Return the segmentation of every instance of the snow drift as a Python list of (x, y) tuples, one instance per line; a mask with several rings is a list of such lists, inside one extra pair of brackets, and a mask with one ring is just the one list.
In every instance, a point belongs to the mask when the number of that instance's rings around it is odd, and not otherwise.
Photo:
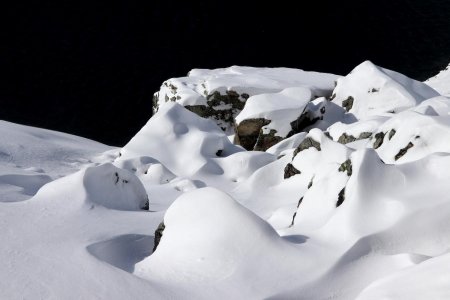
[(192, 70), (188, 76), (167, 80), (155, 96), (155, 114), (127, 145), (118, 150), (82, 138), (0, 121), (0, 223), (2, 227), (0, 253), (0, 297), (8, 299), (37, 298), (178, 299), (446, 299), (450, 297), (450, 274), (448, 270), (450, 242), (450, 146), (449, 142), (450, 106), (447, 70), (423, 83), (365, 61), (345, 76), (281, 68), (261, 68), (235, 67), (213, 70)]

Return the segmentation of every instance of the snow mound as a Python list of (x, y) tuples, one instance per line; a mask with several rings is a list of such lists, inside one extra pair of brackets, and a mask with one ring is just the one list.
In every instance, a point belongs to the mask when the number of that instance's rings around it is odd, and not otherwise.
[(49, 201), (49, 199), (60, 198), (59, 202), (65, 202), (68, 208), (79, 209), (79, 207), (85, 206), (91, 209), (98, 205), (111, 209), (122, 210), (140, 210), (148, 208), (148, 200), (146, 192), (140, 180), (133, 174), (125, 170), (116, 167), (110, 163), (106, 163), (102, 165), (90, 167), (52, 182), (42, 187), (32, 200), (35, 201)]
[[(280, 238), (273, 228), (253, 213), (235, 201), (228, 195), (214, 188), (203, 188), (181, 195), (167, 211), (164, 217), (165, 228), (159, 245), (153, 255), (136, 265), (135, 274), (141, 277), (158, 281), (170, 276), (178, 287), (194, 286), (199, 285), (206, 287), (196, 297), (205, 298), (211, 288), (221, 292), (221, 297), (234, 296), (255, 298), (269, 295), (279, 285), (289, 285), (288, 276), (292, 276), (301, 264), (294, 261), (292, 255), (295, 255), (295, 248), (287, 242)], [(230, 285), (241, 281), (248, 277), (252, 273), (254, 285), (235, 290), (229, 289)], [(288, 273), (280, 277), (278, 271)], [(187, 295), (192, 298), (192, 289)], [(257, 268), (259, 272), (253, 272), (253, 268)]]
[(210, 158), (220, 156), (227, 156), (231, 154), (242, 150), (238, 147), (232, 144), (220, 128), (210, 120), (203, 119), (176, 103), (169, 103), (158, 111), (140, 131), (132, 138), (128, 144), (124, 146), (121, 152), (121, 156), (117, 161), (143, 156), (148, 156), (157, 159), (172, 172), (177, 175), (186, 176), (192, 175), (206, 164)]
[(345, 108), (359, 119), (363, 119), (375, 115), (383, 115), (387, 113), (396, 113), (412, 107), (427, 99), (438, 96), (438, 93), (427, 85), (409, 78), (399, 73), (379, 67), (369, 61), (365, 61), (354, 69), (348, 75), (337, 80), (337, 85), (333, 92), (332, 101)]
[(101, 205), (108, 208), (122, 210), (140, 210), (148, 206), (148, 200), (146, 192), (140, 180), (133, 174), (125, 170), (114, 167), (112, 164), (104, 164), (99, 166), (87, 168), (84, 175), (83, 184), (86, 190), (87, 197), (87, 201), (90, 202)]

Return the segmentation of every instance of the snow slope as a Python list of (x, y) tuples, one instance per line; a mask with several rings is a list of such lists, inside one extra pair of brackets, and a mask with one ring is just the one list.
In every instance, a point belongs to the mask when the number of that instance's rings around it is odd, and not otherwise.
[(441, 94), (446, 96), (450, 96), (450, 65), (449, 65), (437, 75), (426, 80), (425, 83), (432, 87), (433, 88)]
[[(66, 134), (0, 121), (0, 224), (0, 299), (384, 299), (448, 299), (450, 295), (449, 251), (450, 247), (450, 139), (450, 100), (444, 89), (445, 73), (439, 76), (440, 88), (434, 79), (421, 83), (366, 61), (345, 77), (281, 68), (276, 69), (237, 67), (213, 70), (192, 70), (188, 77), (168, 80), (159, 93), (159, 110), (126, 146), (118, 149)], [(248, 120), (262, 119), (271, 121), (257, 129), (258, 139), (268, 138), (267, 131), (275, 130), (279, 135), (265, 151), (248, 151), (232, 142), (228, 131), (221, 128), (225, 121), (201, 115), (201, 111), (188, 109), (190, 105), (208, 105), (203, 90), (217, 99), (245, 100), (233, 118), (238, 124)], [(176, 98), (165, 103), (165, 95)]]

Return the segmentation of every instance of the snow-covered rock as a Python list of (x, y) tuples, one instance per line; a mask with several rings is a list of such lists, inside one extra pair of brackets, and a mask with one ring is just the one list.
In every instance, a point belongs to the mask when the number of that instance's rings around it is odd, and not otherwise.
[(390, 113), (396, 113), (415, 106), (424, 100), (440, 95), (427, 85), (409, 78), (399, 73), (379, 67), (369, 61), (365, 61), (352, 70), (348, 75), (337, 80), (337, 85), (333, 92), (332, 101), (343, 107), (359, 119), (363, 119), (377, 115), (384, 115)]
[(162, 85), (160, 91), (154, 95), (154, 107), (156, 111), (168, 102), (175, 101), (179, 103), (200, 116), (214, 120), (227, 134), (232, 134), (234, 130), (234, 118), (240, 113), (249, 97), (266, 93), (277, 93), (287, 88), (297, 87), (310, 89), (313, 96), (325, 96), (329, 95), (338, 76), (324, 73), (308, 72), (302, 70), (285, 68), (259, 68), (232, 66), (233, 67), (212, 70), (200, 69), (191, 70), (187, 77), (175, 78), (165, 81)]
[[(0, 121), (0, 239), (0, 299), (41, 298), (68, 299), (75, 298), (135, 299), (448, 299), (450, 293), (448, 264), (450, 244), (450, 99), (426, 85), (365, 61), (345, 77), (290, 69), (233, 67), (225, 69), (191, 71), (188, 77), (167, 80), (156, 97), (158, 111), (130, 142), (119, 150), (77, 137)], [(425, 82), (441, 93), (445, 91), (444, 74)], [(241, 145), (234, 145), (230, 134), (236, 124), (235, 141)], [(332, 98), (333, 82), (338, 79)]]

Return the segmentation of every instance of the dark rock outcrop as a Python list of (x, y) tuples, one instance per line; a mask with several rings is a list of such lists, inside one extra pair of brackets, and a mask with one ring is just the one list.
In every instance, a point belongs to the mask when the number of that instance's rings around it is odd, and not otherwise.
[(383, 143), (385, 134), (384, 132), (380, 132), (376, 134), (375, 135), (375, 141), (373, 145), (374, 150), (375, 149), (378, 149)]
[(306, 128), (315, 124), (320, 118), (321, 117), (315, 117), (307, 110), (306, 106), (305, 109), (299, 117), (295, 120), (290, 123), (291, 129), (291, 130), (286, 137), (286, 138), (290, 137), (295, 134), (305, 131), (305, 127)]
[(234, 143), (243, 146), (247, 150), (253, 150), (260, 135), (261, 130), (263, 126), (270, 124), (270, 121), (263, 118), (256, 118), (254, 119), (248, 119), (244, 120), (235, 127), (235, 132)]
[(284, 171), (284, 179), (286, 179), (298, 174), (301, 174), (301, 172), (297, 169), (290, 163), (288, 163), (285, 168)]
[(336, 203), (336, 207), (338, 207), (344, 202), (345, 198), (345, 187), (339, 192), (338, 197), (338, 201)]
[(147, 201), (146, 202), (142, 208), (144, 210), (149, 210), (149, 200), (147, 196)]
[(342, 163), (338, 170), (340, 171), (338, 172), (347, 172), (347, 176), (351, 176), (352, 174), (352, 164), (350, 159), (348, 159), (343, 163)]
[(408, 145), (401, 149), (400, 150), (395, 156), (395, 159), (396, 161), (406, 154), (408, 150), (414, 146), (415, 145), (411, 143), (413, 142), (409, 142)]
[(352, 135), (348, 135), (345, 133), (344, 133), (338, 138), (338, 142), (342, 144), (345, 144), (353, 142), (359, 140), (370, 138), (372, 135), (372, 133), (370, 132), (362, 132), (357, 138)]
[(390, 141), (394, 135), (395, 135), (396, 131), (395, 129), (392, 129), (389, 131), (388, 138)]
[(345, 144), (350, 143), (357, 140), (353, 135), (348, 135), (345, 133), (344, 133), (338, 138), (338, 142), (342, 144)]
[[(292, 227), (294, 224), (297, 213), (297, 212), (298, 211), (294, 212), (291, 223), (289, 227)], [(301, 197), (298, 202), (297, 206), (297, 210), (301, 204), (303, 200), (303, 197)]]
[(154, 252), (157, 248), (163, 235), (163, 232), (165, 228), (164, 220), (163, 222), (161, 222), (155, 232), (154, 240), (154, 244), (153, 251)]
[(347, 99), (342, 102), (342, 106), (346, 109), (347, 112), (349, 112), (353, 106), (354, 98), (351, 96), (350, 95)]
[(320, 143), (316, 141), (310, 137), (306, 137), (299, 145), (294, 152), (294, 157), (300, 152), (310, 148), (310, 147), (314, 147), (315, 148), (319, 151), (321, 151)]
[(263, 129), (261, 129), (254, 147), (253, 150), (258, 151), (264, 151), (268, 149), (279, 142), (284, 139), (281, 137), (276, 135), (276, 130), (272, 129), (270, 131), (268, 134), (264, 134), (262, 130)]

